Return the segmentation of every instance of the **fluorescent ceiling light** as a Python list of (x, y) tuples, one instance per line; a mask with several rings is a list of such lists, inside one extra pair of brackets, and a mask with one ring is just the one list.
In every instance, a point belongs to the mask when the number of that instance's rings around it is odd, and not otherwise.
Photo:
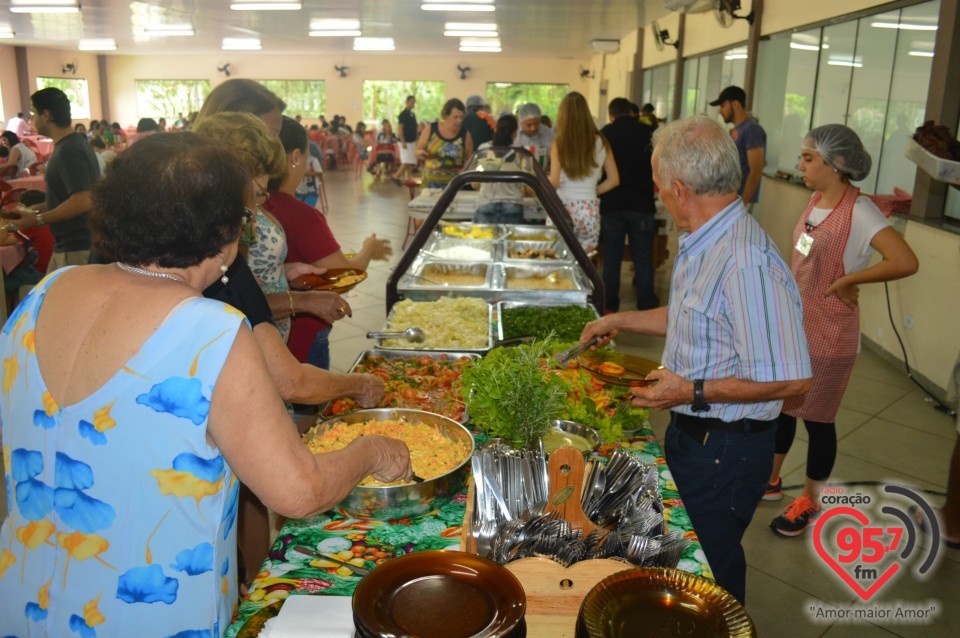
[(303, 7), (300, 2), (289, 2), (283, 1), (271, 2), (235, 2), (230, 5), (231, 10), (261, 10), (265, 11), (272, 10), (299, 10)]
[(79, 12), (80, 6), (75, 0), (31, 0), (25, 3), (21, 1), (19, 3), (15, 1), (8, 9), (13, 13), (75, 13)]
[(391, 51), (395, 50), (395, 43), (393, 38), (356, 37), (354, 40), (353, 50), (358, 51)]
[(925, 57), (930, 58), (934, 57), (934, 52), (930, 51), (924, 51), (912, 50), (908, 52), (908, 55), (916, 57)]
[(0, 27), (0, 39), (9, 39), (15, 37), (15, 32), (9, 27)]
[(906, 30), (929, 31), (936, 31), (938, 27), (935, 25), (927, 25), (908, 23), (902, 23), (877, 21), (870, 24), (871, 26), (877, 28), (885, 28)]
[(481, 23), (459, 22), (446, 22), (443, 29), (450, 30), (459, 30), (482, 31), (496, 31), (498, 27), (496, 23)]
[(146, 27), (144, 30), (144, 34), (151, 36), (191, 36), (195, 35), (193, 27), (189, 25), (167, 25), (169, 26), (157, 27)]
[(222, 50), (259, 50), (262, 48), (261, 41), (257, 38), (232, 38), (228, 37), (222, 39)]
[(441, 4), (421, 4), (421, 10), (428, 11), (443, 11), (466, 12), (492, 12), (496, 10), (495, 6), (491, 4)]
[[(461, 4), (493, 4), (493, 0), (457, 0)], [(449, 0), (422, 0), (426, 4), (445, 4), (449, 3)]]
[(498, 53), (502, 51), (502, 49), (498, 47), (490, 47), (468, 46), (461, 46), (459, 49), (460, 52), (483, 52)]
[(491, 37), (495, 38), (499, 35), (497, 31), (483, 31), (461, 30), (448, 30), (444, 32), (444, 36), (453, 37), (463, 37), (463, 36), (480, 38)]
[(501, 43), (499, 39), (473, 38), (461, 38), (459, 45), (462, 47), (471, 47), (494, 48), (500, 47)]
[(748, 55), (745, 53), (735, 53), (733, 54), (729, 54), (724, 57), (725, 60), (731, 61), (733, 60), (748, 59)]
[(356, 30), (313, 30), (309, 31), (308, 35), (314, 37), (340, 37), (347, 36), (354, 37), (362, 35), (362, 31), (358, 29)]
[(803, 44), (795, 42), (790, 42), (790, 48), (792, 49), (808, 51), (819, 51), (821, 47), (814, 45)]
[(840, 66), (858, 68), (862, 68), (863, 64), (859, 62), (855, 62), (847, 60), (829, 60), (827, 65), (836, 66)]
[(83, 39), (79, 41), (79, 50), (84, 51), (109, 51), (116, 50), (117, 46), (115, 40), (111, 38), (106, 38), (102, 39)]
[(358, 30), (362, 27), (359, 19), (337, 19), (315, 18), (310, 21), (310, 30)]

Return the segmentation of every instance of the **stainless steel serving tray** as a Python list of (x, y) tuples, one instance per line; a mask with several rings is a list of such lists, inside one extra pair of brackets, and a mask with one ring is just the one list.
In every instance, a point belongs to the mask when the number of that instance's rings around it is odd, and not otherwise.
[(504, 232), (503, 237), (509, 241), (555, 241), (561, 238), (558, 230), (553, 227), (542, 225), (509, 225), (504, 227)]
[[(383, 340), (377, 338), (376, 345), (377, 351), (388, 351), (393, 350), (405, 352), (416, 351), (421, 351), (425, 354), (434, 352), (439, 353), (444, 353), (453, 351), (465, 353), (486, 353), (494, 346), (493, 311), (493, 305), (487, 302), (487, 342), (484, 347), (478, 348), (467, 348), (455, 346), (449, 346), (432, 348), (426, 347), (422, 344), (410, 343), (408, 347), (404, 347), (395, 345), (387, 346), (382, 345)], [(395, 305), (387, 317), (384, 329), (386, 331), (396, 312), (397, 306)], [(415, 301), (415, 303), (428, 303), (431, 301)]]
[(456, 235), (447, 234), (444, 229), (452, 226), (463, 230), (468, 231), (475, 227), (484, 229), (489, 228), (493, 230), (493, 240), (504, 238), (507, 229), (502, 225), (496, 224), (475, 224), (471, 222), (456, 222), (442, 221), (438, 223), (435, 233), (440, 236), (464, 239), (492, 239), (488, 237), (460, 237)]
[[(439, 236), (435, 235), (429, 241), (421, 253), (424, 260), (432, 259), (440, 261), (490, 262), (499, 260), (499, 242), (494, 240), (486, 240), (466, 239), (447, 236)], [(488, 257), (481, 259), (469, 259), (440, 255), (439, 252), (454, 247), (465, 246), (489, 252)]]
[[(491, 289), (494, 269), (492, 262), (477, 263), (473, 262), (425, 259), (415, 267), (412, 276), (406, 275), (403, 281), (403, 286), (410, 289), (449, 290), (486, 290)], [(462, 275), (477, 277), (482, 275), (482, 282), (474, 284), (448, 282), (443, 279), (449, 276), (459, 276)]]
[[(579, 268), (568, 264), (556, 264), (546, 265), (536, 264), (524, 265), (500, 264), (500, 277), (495, 284), (498, 288), (508, 291), (519, 291), (561, 293), (586, 290), (581, 280)], [(559, 287), (553, 287), (544, 282), (543, 286), (536, 286), (536, 279), (546, 279), (549, 278), (554, 279)], [(510, 285), (514, 282), (524, 282), (524, 280), (535, 287), (528, 287)]]
[(599, 319), (600, 315), (594, 306), (587, 302), (577, 302), (527, 301), (501, 301), (496, 304), (497, 314), (497, 339), (501, 341), (505, 339), (503, 324), (503, 310), (508, 309), (527, 307), (545, 308), (575, 306), (588, 308), (593, 311), (595, 318)]
[[(406, 360), (412, 360), (424, 356), (437, 360), (443, 357), (453, 360), (459, 359), (464, 357), (472, 361), (478, 361), (482, 356), (478, 353), (474, 352), (429, 350), (429, 351), (385, 349), (375, 349), (361, 352), (348, 370), (349, 373), (356, 373), (361, 365), (368, 359), (372, 357), (379, 357), (389, 361)], [(321, 405), (319, 413), (322, 418), (330, 418), (334, 415), (329, 412), (334, 400)], [(458, 421), (466, 424), (469, 420), (468, 411), (465, 407), (463, 415)]]
[[(505, 240), (503, 244), (502, 257), (501, 261), (510, 263), (514, 265), (522, 265), (526, 264), (545, 265), (574, 262), (571, 253), (562, 239), (550, 241)], [(543, 258), (510, 257), (513, 251), (536, 250), (545, 250), (552, 249), (557, 258)]]

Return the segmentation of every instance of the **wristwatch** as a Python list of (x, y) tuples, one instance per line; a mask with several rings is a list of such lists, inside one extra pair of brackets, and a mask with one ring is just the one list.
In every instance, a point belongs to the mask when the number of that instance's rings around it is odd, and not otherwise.
[(704, 379), (696, 379), (694, 382), (694, 400), (691, 408), (693, 412), (705, 412), (710, 410), (711, 406), (704, 401), (704, 392), (703, 388), (704, 384)]

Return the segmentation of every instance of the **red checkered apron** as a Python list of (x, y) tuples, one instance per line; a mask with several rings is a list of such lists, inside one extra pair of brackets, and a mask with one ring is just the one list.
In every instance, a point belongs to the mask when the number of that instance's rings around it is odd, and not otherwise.
[[(857, 356), (860, 329), (859, 308), (850, 309), (834, 293), (825, 298), (824, 293), (834, 282), (845, 274), (843, 256), (850, 232), (854, 205), (860, 193), (858, 188), (850, 186), (832, 212), (818, 226), (806, 231), (807, 219), (821, 197), (820, 193), (814, 194), (793, 233), (794, 250), (792, 255), (791, 268), (802, 298), (804, 323), (813, 372), (813, 384), (808, 394), (786, 400), (783, 407), (783, 413), (806, 420), (829, 423), (834, 422)], [(807, 232), (814, 240), (808, 255), (804, 256), (796, 247), (802, 232)]]

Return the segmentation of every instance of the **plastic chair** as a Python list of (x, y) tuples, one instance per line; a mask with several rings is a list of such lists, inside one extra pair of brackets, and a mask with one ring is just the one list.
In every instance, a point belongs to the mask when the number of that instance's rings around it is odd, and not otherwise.
[(12, 187), (7, 190), (3, 191), (3, 194), (0, 198), (0, 208), (7, 209), (13, 209), (19, 202), (19, 197), (28, 189), (22, 188), (12, 188)]
[(340, 139), (335, 136), (329, 136), (324, 142), (322, 146), (322, 150), (324, 157), (325, 163), (324, 170), (331, 170), (337, 167), (341, 154), (341, 146)]

